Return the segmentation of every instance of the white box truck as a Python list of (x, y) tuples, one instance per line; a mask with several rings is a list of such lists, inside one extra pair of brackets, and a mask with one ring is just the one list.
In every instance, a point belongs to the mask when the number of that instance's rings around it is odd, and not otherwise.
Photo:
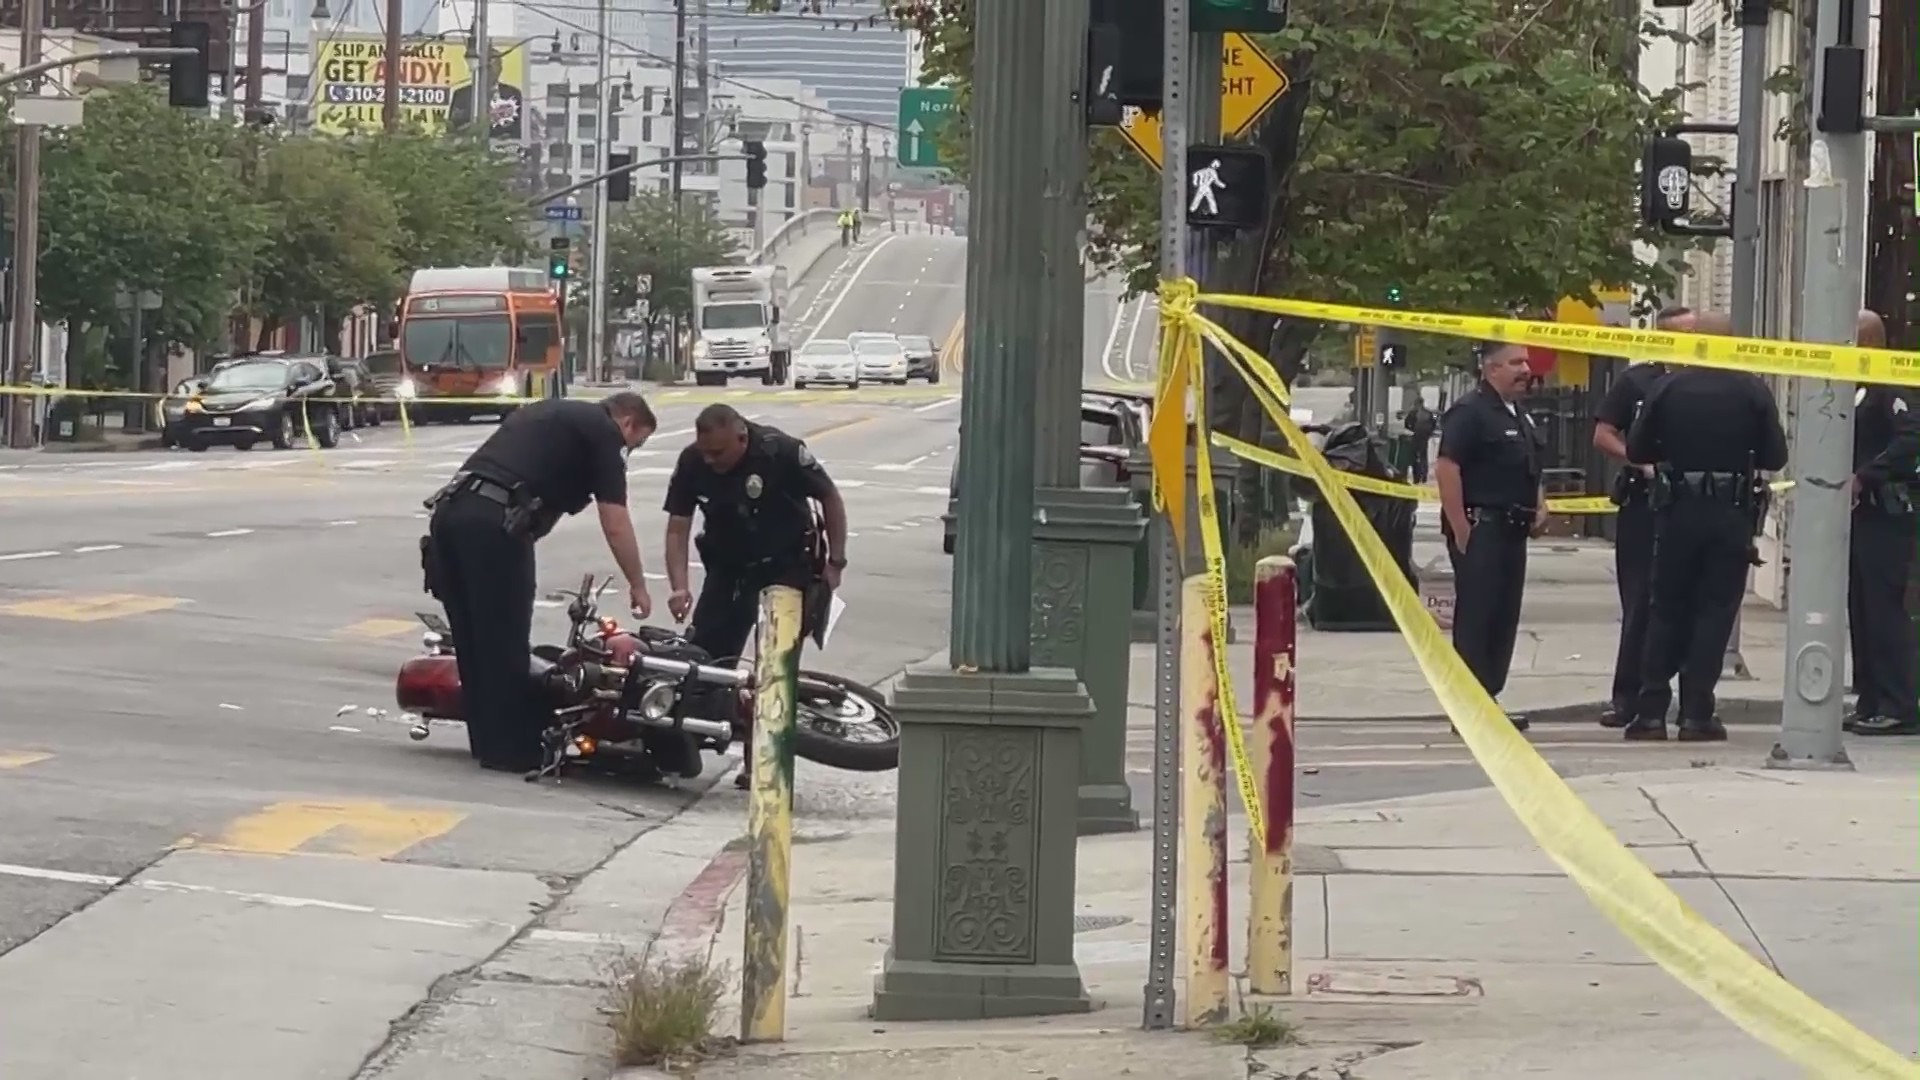
[(732, 377), (758, 374), (765, 385), (778, 385), (786, 380), (792, 346), (783, 317), (789, 293), (786, 269), (778, 265), (698, 267), (691, 271), (694, 327), (692, 368), (699, 386), (723, 385)]

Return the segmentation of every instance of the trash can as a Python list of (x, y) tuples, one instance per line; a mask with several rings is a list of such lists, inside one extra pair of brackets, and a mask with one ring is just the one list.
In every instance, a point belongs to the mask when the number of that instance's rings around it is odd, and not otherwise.
[[(1316, 493), (1313, 510), (1312, 592), (1307, 614), (1310, 625), (1321, 631), (1393, 631), (1394, 623), (1378, 590), (1359, 559), (1357, 550), (1332, 514), (1325, 498)], [(1401, 573), (1417, 587), (1418, 579), (1411, 562), (1416, 503), (1411, 500), (1357, 493), (1356, 501), (1388, 550)], [(1335, 470), (1404, 483), (1404, 476), (1387, 464), (1384, 443), (1356, 423), (1330, 430), (1323, 452)]]

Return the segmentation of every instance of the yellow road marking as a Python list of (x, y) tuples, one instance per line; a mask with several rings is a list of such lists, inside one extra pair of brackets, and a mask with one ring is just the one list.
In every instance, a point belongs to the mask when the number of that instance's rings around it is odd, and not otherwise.
[(54, 755), (48, 753), (24, 751), (12, 751), (0, 750), (0, 769), (13, 769), (27, 766), (51, 759)]
[(415, 845), (448, 833), (468, 816), (464, 813), (420, 808), (396, 807), (374, 802), (351, 801), (347, 802), (282, 802), (234, 821), (215, 841), (197, 845), (191, 838), (181, 843), (213, 849), (258, 854), (329, 853), (369, 859), (392, 859)]
[(837, 433), (868, 422), (873, 418), (869, 416), (860, 416), (833, 423), (806, 433), (803, 438), (810, 440)]
[(955, 323), (941, 348), (939, 362), (943, 370), (960, 373), (964, 366), (964, 327), (965, 319), (963, 314)]
[(98, 594), (55, 597), (13, 603), (0, 607), (0, 612), (22, 617), (43, 618), (74, 622), (95, 622), (154, 613), (171, 609), (187, 603), (186, 599), (130, 594)]
[(399, 635), (419, 625), (418, 621), (387, 618), (370, 618), (355, 623), (341, 629), (338, 633), (345, 635), (372, 638), (386, 638)]

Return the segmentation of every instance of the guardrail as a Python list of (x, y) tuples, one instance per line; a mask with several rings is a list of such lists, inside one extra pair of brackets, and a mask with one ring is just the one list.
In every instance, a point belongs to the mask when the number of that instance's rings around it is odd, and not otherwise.
[[(842, 208), (817, 208), (802, 212), (781, 224), (753, 253), (750, 263), (759, 264), (798, 238), (807, 234), (815, 227), (833, 228)], [(867, 228), (887, 222), (883, 216), (867, 212), (862, 215)]]

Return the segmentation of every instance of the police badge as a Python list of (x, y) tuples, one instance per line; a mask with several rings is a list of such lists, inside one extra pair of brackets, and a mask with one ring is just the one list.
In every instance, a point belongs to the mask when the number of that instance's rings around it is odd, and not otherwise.
[(758, 474), (750, 474), (745, 483), (745, 492), (749, 498), (756, 499), (761, 496), (764, 486), (762, 479)]

